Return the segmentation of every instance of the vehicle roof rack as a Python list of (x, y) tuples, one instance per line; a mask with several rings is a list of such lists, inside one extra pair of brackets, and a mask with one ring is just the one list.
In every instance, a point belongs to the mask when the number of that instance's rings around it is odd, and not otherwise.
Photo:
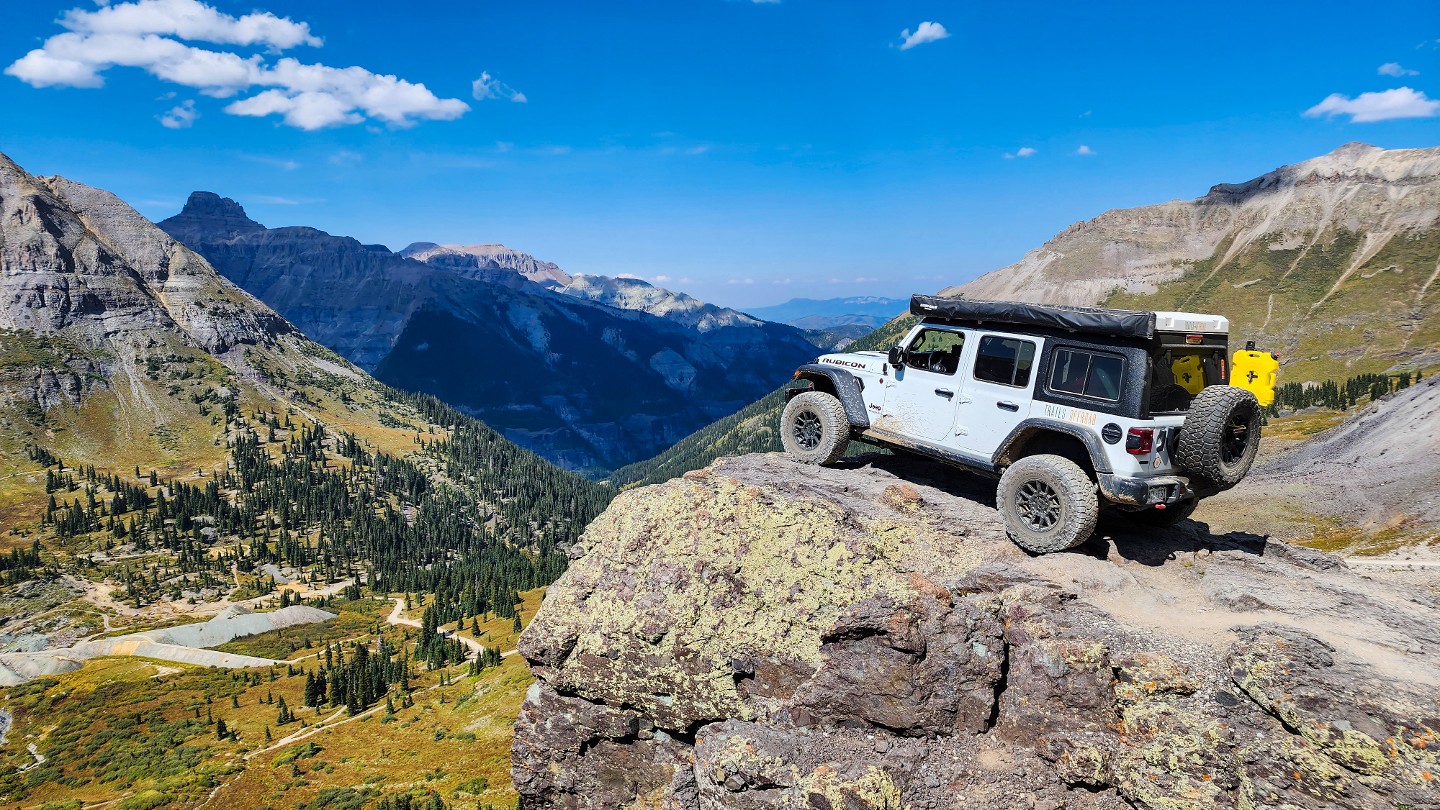
[(999, 301), (988, 301), (918, 295), (912, 295), (910, 312), (923, 319), (983, 324), (1017, 324), (1058, 329), (1077, 333), (1148, 339), (1155, 336), (1156, 316), (1154, 312)]

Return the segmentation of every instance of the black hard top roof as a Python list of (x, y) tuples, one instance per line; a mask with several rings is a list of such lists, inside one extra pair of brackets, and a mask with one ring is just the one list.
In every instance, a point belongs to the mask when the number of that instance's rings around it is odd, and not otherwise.
[(1017, 325), (1052, 328), (1074, 333), (1150, 339), (1155, 335), (1156, 315), (1150, 312), (1000, 301), (985, 301), (920, 295), (912, 295), (910, 311), (914, 315), (932, 321), (995, 325)]

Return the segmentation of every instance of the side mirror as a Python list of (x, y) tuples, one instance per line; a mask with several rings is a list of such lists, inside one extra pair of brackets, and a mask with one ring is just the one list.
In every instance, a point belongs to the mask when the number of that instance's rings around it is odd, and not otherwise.
[(904, 351), (899, 345), (890, 347), (888, 354), (888, 363), (895, 367), (900, 367), (904, 365)]

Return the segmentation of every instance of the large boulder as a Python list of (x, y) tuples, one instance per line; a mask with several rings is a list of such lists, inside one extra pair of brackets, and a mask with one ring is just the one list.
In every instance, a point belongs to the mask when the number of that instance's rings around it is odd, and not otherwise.
[(1077, 552), (1030, 559), (1007, 541), (991, 506), (988, 483), (923, 463), (884, 456), (823, 470), (771, 455), (728, 459), (669, 483), (623, 493), (590, 528), (519, 645), (536, 676), (516, 727), (512, 770), (525, 807), (809, 808), (1440, 807), (1437, 599), (1361, 577), (1333, 558), (1248, 535), (1216, 536), (1195, 522), (1159, 534), (1113, 518)]

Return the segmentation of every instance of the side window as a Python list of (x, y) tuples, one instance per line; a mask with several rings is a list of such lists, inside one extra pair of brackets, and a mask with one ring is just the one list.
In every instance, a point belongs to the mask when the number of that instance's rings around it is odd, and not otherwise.
[(959, 362), (964, 343), (964, 333), (955, 331), (935, 329), (926, 329), (919, 332), (906, 348), (905, 364), (910, 367), (942, 374), (952, 375), (958, 370)]
[(1119, 401), (1124, 361), (1122, 357), (1074, 349), (1059, 349), (1054, 353), (1049, 384), (1050, 391), (1111, 401)]
[(974, 370), (975, 379), (1011, 386), (1024, 388), (1029, 384), (1035, 353), (1035, 344), (1025, 340), (988, 335), (981, 338)]

